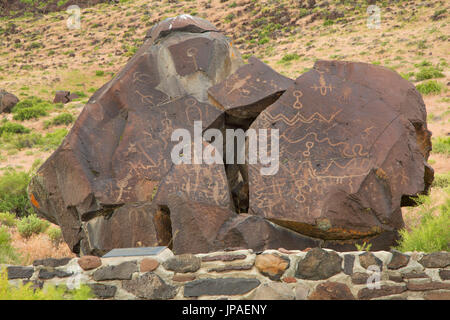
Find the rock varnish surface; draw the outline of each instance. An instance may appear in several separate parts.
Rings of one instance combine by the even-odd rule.
[[[426,163],[431,148],[430,133],[427,129],[425,104],[414,86],[389,69],[362,63],[335,61],[318,61],[312,70],[292,81],[253,57],[246,65],[228,39],[206,20],[185,15],[163,21],[150,30],[142,47],[120,72],[93,95],[63,143],[41,167],[28,187],[30,200],[39,215],[61,226],[64,239],[75,253],[101,255],[113,248],[168,245],[176,254],[205,252],[234,247],[242,247],[263,250],[272,248],[303,249],[310,247],[325,247],[351,252],[357,243],[372,242],[372,250],[388,249],[395,242],[398,229],[403,226],[400,206],[413,205],[410,197],[427,191],[433,179],[433,170]],[[202,121],[202,129],[279,129],[279,165],[272,175],[261,175],[262,164],[173,164],[170,154],[175,142],[170,141],[174,129],[184,128],[193,134],[195,121]],[[140,292],[138,280],[133,286]],[[201,285],[188,288],[195,291]]]

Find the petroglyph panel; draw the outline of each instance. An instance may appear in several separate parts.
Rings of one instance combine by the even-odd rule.
[[[125,232],[126,225],[133,217],[117,213],[120,206],[138,202],[150,203],[164,178],[172,167],[171,150],[176,142],[171,142],[171,135],[177,128],[187,129],[193,137],[194,121],[202,121],[203,130],[210,126],[223,128],[224,115],[222,111],[207,103],[207,88],[225,79],[243,63],[235,49],[230,46],[229,40],[207,21],[185,15],[166,20],[149,31],[149,38],[123,68],[91,97],[61,147],[44,163],[30,188],[30,197],[39,214],[61,225],[64,237],[73,251],[78,252],[82,249],[91,254],[99,248],[90,245],[87,237],[95,237],[83,225],[94,219],[99,220],[104,219],[124,224],[124,228],[105,222],[94,232],[117,232],[113,242],[118,246],[123,239],[127,246],[134,246],[120,233]],[[205,180],[206,189],[194,192],[202,199],[229,205],[228,195],[217,191],[220,181],[218,175]],[[149,237],[155,232],[149,227]],[[100,239],[106,239],[106,235],[99,234]]]
[[[293,80],[285,77],[276,72],[267,65],[254,57],[250,57],[247,64],[241,67],[233,74],[224,81],[210,88],[208,91],[211,101],[231,115],[240,118],[254,118],[265,108],[272,103],[289,87],[293,84]]]
[[[158,189],[153,202],[158,205],[168,205],[168,198],[172,193],[190,201],[212,204],[218,208],[233,209],[227,177],[225,172],[225,168],[223,164],[183,164],[173,165],[170,171],[166,176]],[[210,144],[203,142],[203,151]],[[192,153],[194,150],[194,143],[191,147]]]
[[[187,40],[176,44],[169,47],[169,50],[172,56],[177,73],[181,76],[185,76],[198,71],[208,72],[208,69],[213,52],[213,40],[199,37]]]
[[[400,228],[403,224],[400,209],[402,195],[414,195],[424,190],[424,160],[417,145],[414,128],[398,107],[390,105],[379,90],[375,90],[367,84],[353,81],[351,75],[355,68],[349,63],[343,72],[339,62],[335,62],[337,67],[333,64],[318,63],[313,70],[302,75],[295,82],[275,103],[263,111],[250,127],[256,129],[279,129],[280,167],[276,174],[263,176],[260,172],[261,164],[249,165],[249,185],[250,211],[298,232],[323,239],[348,239],[374,236],[385,230],[391,231]],[[386,69],[384,76],[388,79],[394,77],[397,82],[406,81]],[[420,103],[410,107],[420,109]],[[414,176],[414,182],[410,181],[409,175]]]

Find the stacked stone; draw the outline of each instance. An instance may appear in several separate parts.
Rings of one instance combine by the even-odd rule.
[[[101,258],[92,256],[70,259],[48,259],[35,261],[33,266],[6,266],[10,283],[15,284],[32,282],[34,287],[44,288],[48,284],[57,285],[65,284],[69,289],[82,284],[88,284],[97,299],[176,299],[181,300],[204,299],[218,299],[311,300],[353,300],[384,299],[450,300],[450,252],[418,253],[401,253],[396,250],[372,252],[359,251],[342,253],[327,249],[317,248],[302,251],[279,249],[260,252],[246,249],[194,255],[190,254],[174,255],[168,248],[156,256]]]

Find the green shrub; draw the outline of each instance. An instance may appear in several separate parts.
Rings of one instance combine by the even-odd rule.
[[[56,285],[47,285],[42,289],[32,287],[32,283],[30,282],[25,285],[21,284],[17,287],[10,284],[8,280],[6,268],[0,271],[0,300],[87,300],[93,297],[90,288],[86,285],[81,285],[78,289],[68,290],[66,286],[62,285],[54,286]]]
[[[59,128],[61,129],[56,129],[55,131],[48,133],[47,133],[43,139],[42,146],[43,144],[43,150],[47,150],[54,149],[58,148],[61,144],[68,132],[66,128]]]
[[[0,212],[0,224],[5,226],[10,227],[15,226],[17,221],[16,222],[16,217],[13,213],[5,212]]]
[[[21,150],[22,149],[27,148],[31,148],[37,145],[41,145],[43,141],[42,135],[38,133],[32,132],[34,133],[20,134],[20,135],[9,133],[5,133],[1,136],[3,143],[7,144],[9,148],[13,148]]]
[[[436,153],[441,153],[446,155],[450,155],[450,137],[437,137],[432,139],[432,151]]]
[[[58,227],[50,227],[46,232],[49,237],[52,241],[52,242],[57,244],[63,241],[62,233],[61,229]]]
[[[288,54],[284,55],[280,61],[281,63],[285,63],[291,61],[299,59],[301,57],[296,53],[291,53],[293,54]]]
[[[73,115],[69,113],[62,113],[55,117],[51,120],[44,123],[44,128],[47,128],[51,126],[62,125],[68,125],[72,123],[73,123],[74,119]]]
[[[435,174],[434,180],[432,184],[432,187],[441,188],[445,188],[450,187],[450,173],[445,173],[443,174]]]
[[[372,246],[372,244],[369,244],[365,242],[361,245],[357,244],[355,244],[356,249],[359,251],[370,251],[370,250]]]
[[[21,121],[33,119],[37,119],[43,116],[47,116],[48,114],[46,110],[42,107],[38,106],[35,106],[35,107],[20,109],[14,114],[13,119],[16,120]]]
[[[31,206],[28,199],[27,191],[27,187],[30,181],[30,174],[26,172],[21,172],[13,170],[7,170],[0,178],[0,212],[9,212],[13,213],[18,217],[26,216],[32,212]]]
[[[417,64],[414,64],[415,67],[427,67],[432,66],[432,63],[426,60],[423,60],[423,61]]]
[[[19,263],[19,257],[12,246],[11,245],[11,237],[6,227],[0,226],[0,264],[14,264]],[[0,300],[1,298],[1,293],[0,294]],[[1,288],[0,291],[1,292]]]
[[[104,76],[104,71],[100,70],[96,70],[98,71],[95,71],[95,75],[101,77],[99,76]]]
[[[30,131],[31,130],[27,128],[20,124],[11,122],[7,122],[0,126],[0,137],[4,132],[7,133],[12,133],[16,134],[29,133]]]
[[[72,114],[68,113],[62,113],[54,118],[52,121],[54,125],[62,125],[62,124],[66,125],[71,124],[74,120],[74,118]]]
[[[428,95],[429,94],[440,94],[443,89],[443,85],[435,80],[431,80],[427,81],[417,85],[416,87],[418,91],[422,94]]]
[[[400,236],[401,238],[397,249],[404,252],[407,251],[421,251],[426,252],[445,251],[449,251],[450,239],[450,198],[442,205],[439,208],[431,206],[431,202],[427,196],[425,201],[419,198],[422,203],[420,206],[421,222],[419,226],[413,227],[411,231],[404,229],[400,230]],[[436,208],[440,210],[439,215],[432,215]]]
[[[12,110],[13,113],[17,112],[18,110],[23,109],[35,107],[41,107],[45,109],[48,109],[52,107],[51,103],[40,98],[33,96],[30,97],[17,103]]]
[[[45,230],[49,227],[50,223],[46,221],[41,219],[34,214],[32,214],[20,219],[17,223],[17,229],[20,235],[25,238],[28,238],[34,234],[38,234],[47,231]]]
[[[78,95],[79,98],[83,98],[88,96],[83,92],[81,91],[76,91],[72,93],[74,93],[74,94]]]
[[[419,72],[418,71],[415,75],[417,81],[428,80],[428,79],[439,78],[444,77],[444,74],[439,70],[434,67],[430,66],[432,67],[422,67]]]
[[[226,23],[230,23],[235,17],[236,16],[232,13],[231,13],[227,15],[224,20]]]
[[[262,45],[263,44],[267,43],[271,40],[267,37],[264,37],[258,40],[258,44]]]
[[[407,73],[400,73],[400,74],[404,79],[409,81],[411,78],[412,77],[414,76],[414,72],[409,72]]]

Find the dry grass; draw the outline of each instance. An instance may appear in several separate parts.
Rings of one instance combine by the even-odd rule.
[[[403,207],[402,210],[403,218],[405,223],[405,227],[409,232],[414,228],[418,227],[421,223],[421,219],[423,218],[423,212],[425,208],[427,212],[428,211],[432,211],[433,216],[438,216],[440,212],[439,210],[439,206],[445,203],[449,196],[449,191],[445,189],[437,188],[432,188],[429,196],[431,201],[426,207],[422,206],[412,207]],[[435,209],[431,210],[432,207],[435,207]]]
[[[17,251],[20,254],[22,265],[27,265],[32,264],[33,261],[37,259],[54,258],[75,257],[65,242],[61,242],[58,244],[54,244],[47,234],[43,233],[36,235],[32,235],[29,239],[21,237],[16,228],[9,228],[12,236],[12,245]]]

